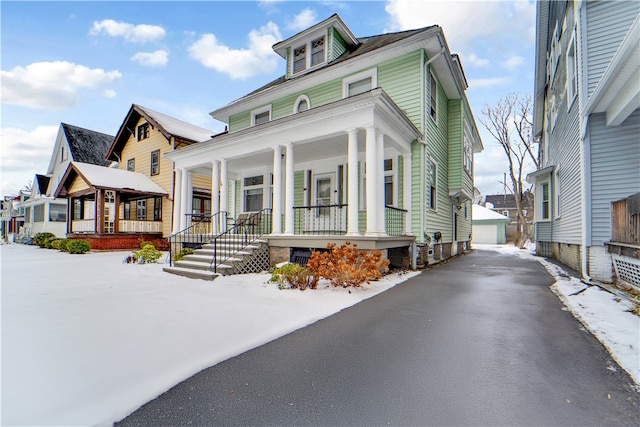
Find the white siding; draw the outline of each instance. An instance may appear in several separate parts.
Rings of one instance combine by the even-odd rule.
[[[640,10],[640,1],[635,0],[631,1],[590,1],[586,3],[587,11],[587,32],[588,78],[588,94],[591,95],[608,65],[610,61]]]
[[[640,110],[636,110],[623,124],[617,127],[605,127],[605,114],[597,114],[590,117],[589,129],[591,140],[591,181],[592,203],[592,245],[600,245],[611,238],[610,226],[611,222],[610,203],[640,191]]]

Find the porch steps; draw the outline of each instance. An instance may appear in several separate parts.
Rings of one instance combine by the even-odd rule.
[[[269,250],[267,240],[257,240],[248,245],[231,244],[227,242],[218,242],[215,249],[212,243],[203,245],[201,249],[196,249],[193,254],[185,256],[183,260],[175,262],[173,266],[163,268],[165,272],[192,278],[207,280],[214,280],[217,276],[265,271],[268,267]],[[217,274],[213,270],[214,253],[222,262],[216,266]]]

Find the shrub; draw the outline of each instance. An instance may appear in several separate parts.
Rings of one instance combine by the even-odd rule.
[[[315,288],[318,285],[312,281],[312,273],[305,267],[295,263],[287,263],[273,270],[271,280],[269,281],[278,283],[280,289],[293,288],[297,288],[301,290],[305,290],[309,287]],[[311,286],[313,282],[315,286]]]
[[[69,253],[74,254],[82,254],[88,252],[91,248],[89,242],[83,239],[73,239],[69,240],[66,246]]]
[[[143,249],[146,247],[144,246],[150,245],[154,248],[152,249],[156,249],[155,245],[150,241],[142,241],[140,244],[140,248]]]
[[[185,247],[187,248],[184,248],[180,251],[174,254],[173,259],[174,262],[183,260],[187,254],[188,255],[195,253],[193,252],[195,251],[191,248]]]
[[[133,255],[137,262],[141,264],[148,263],[154,263],[158,261],[162,256],[162,252],[156,250],[154,245],[148,242],[141,250],[135,252]]]
[[[52,249],[52,243],[57,240],[59,240],[59,238],[55,237],[50,237],[45,239],[44,244],[44,248],[48,249]]]
[[[38,233],[34,236],[33,240],[33,244],[38,246],[40,247],[44,247],[46,239],[56,237],[53,233],[47,232],[41,232],[43,233]]]
[[[55,239],[51,241],[50,245],[52,249],[56,249],[62,251],[66,251],[66,245],[69,240],[67,239],[59,238],[61,239]]]
[[[67,245],[71,240],[69,239],[63,238],[65,239],[60,239],[60,243],[59,244],[60,248],[59,249],[63,252],[68,252]]]
[[[348,287],[350,286],[359,287],[363,284],[382,277],[382,272],[388,271],[389,259],[382,259],[382,253],[377,250],[372,250],[368,252],[358,250],[356,245],[352,246],[349,241],[339,247],[331,243],[327,245],[328,252],[321,252],[317,251],[313,252],[307,264],[307,268],[313,273],[313,281],[316,282],[322,277],[328,279],[334,287]],[[313,287],[318,286],[314,282]]]

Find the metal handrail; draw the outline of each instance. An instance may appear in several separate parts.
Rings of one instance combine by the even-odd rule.
[[[211,242],[214,251],[210,265],[210,269],[216,274],[218,266],[231,258],[247,246],[251,244],[266,234],[270,234],[272,227],[271,208],[266,208],[262,210],[248,215],[247,218],[241,221],[237,221],[226,231],[215,236]],[[218,259],[218,245],[224,246],[230,250],[225,258]]]
[[[337,235],[342,235],[346,234],[347,213],[346,208],[348,204],[333,204],[331,205],[323,205],[301,206],[293,207],[294,213],[294,226],[296,234]]]
[[[198,218],[194,221],[195,215],[188,215],[192,222],[188,227],[178,232],[173,234],[168,237],[169,249],[169,260],[170,266],[173,266],[173,253],[177,253],[185,247],[200,248],[204,244],[208,243],[216,234],[220,234],[226,231],[227,214],[224,210],[211,215],[207,214],[197,215]],[[223,230],[220,230],[220,224],[223,224]]]
[[[406,220],[406,214],[409,210],[397,208],[392,206],[385,206],[385,219],[386,231],[389,236],[400,236],[406,234],[406,228],[405,224]]]

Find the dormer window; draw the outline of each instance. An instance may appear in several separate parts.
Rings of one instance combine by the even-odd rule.
[[[271,119],[271,105],[269,105],[252,111],[251,116],[252,126],[263,124],[269,122]]]
[[[306,45],[299,47],[294,49],[293,73],[297,73],[306,69]]]
[[[137,127],[137,140],[140,141],[149,137],[149,125],[148,123],[144,123]]]
[[[293,49],[293,58],[292,73],[296,74],[326,62],[325,43],[325,36],[322,36]]]
[[[312,67],[319,64],[325,62],[325,52],[324,50],[325,40],[324,36],[311,42],[312,49],[311,50],[312,55],[311,56],[311,65]]]

